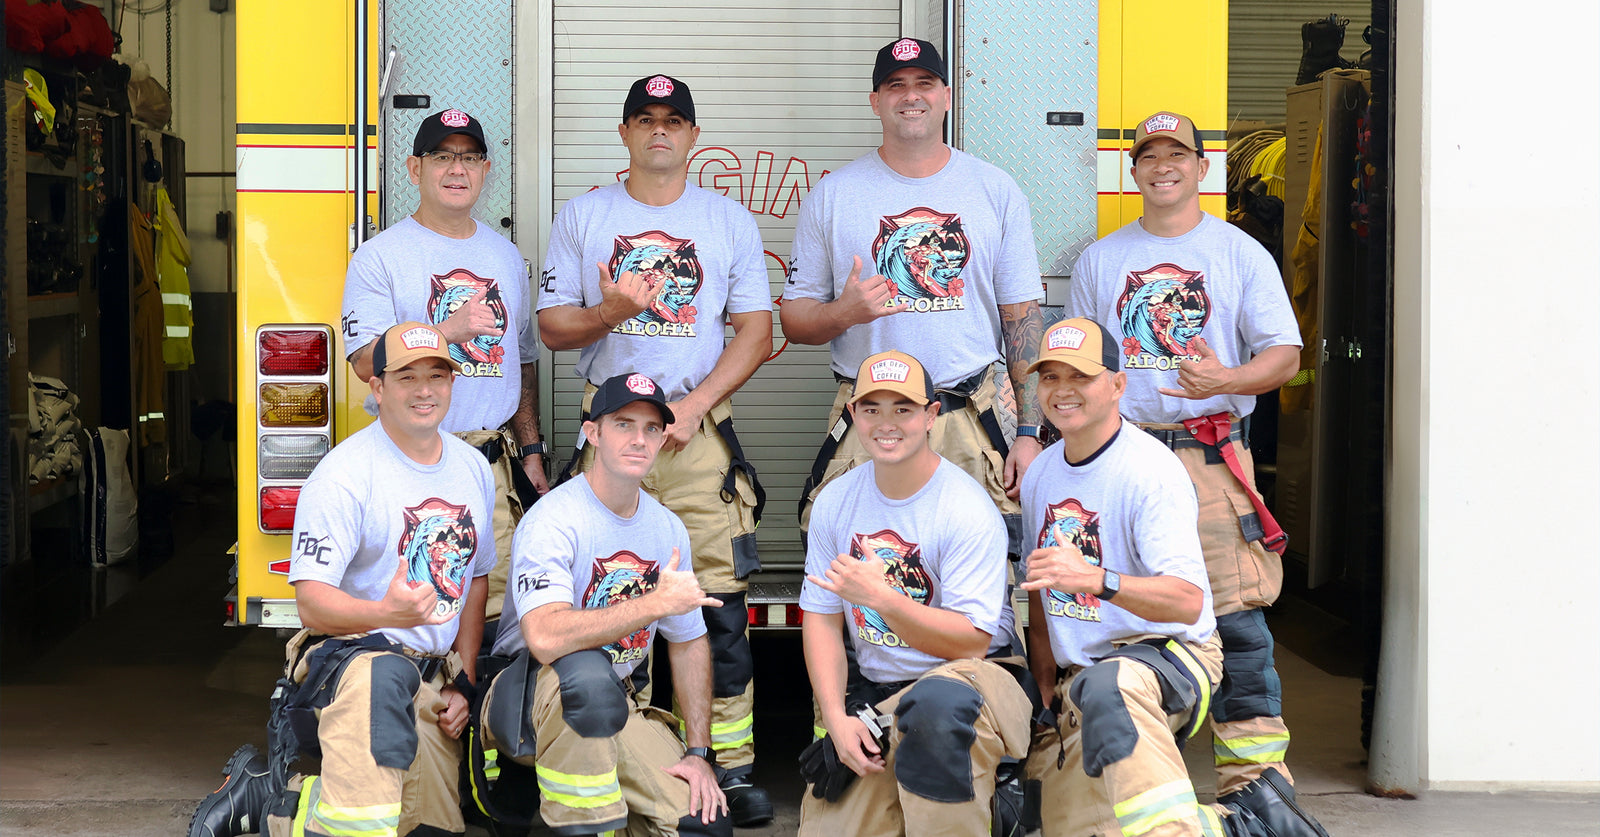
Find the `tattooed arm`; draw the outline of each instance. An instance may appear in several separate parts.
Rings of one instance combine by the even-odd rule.
[[[1025,371],[1037,358],[1043,327],[1042,313],[1036,301],[1000,305],[1002,339],[1006,361],[1016,398],[1018,426],[1038,426],[1040,419],[1036,388],[1036,376]],[[1021,477],[1042,448],[1036,437],[1019,436],[1013,444],[1006,460],[1004,477],[1008,496],[1015,500],[1019,497]]]

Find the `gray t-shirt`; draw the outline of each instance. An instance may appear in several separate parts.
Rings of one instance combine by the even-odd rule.
[[[641,372],[657,380],[669,400],[680,399],[707,377],[724,349],[724,314],[772,310],[769,283],[759,231],[749,211],[737,202],[692,184],[671,205],[656,207],[638,202],[620,181],[570,199],[556,217],[544,265],[537,311],[562,305],[588,307],[601,303],[598,263],[606,264],[614,280],[626,271],[641,273],[668,287],[652,306],[580,351],[575,373],[596,384],[624,372]]]
[[[889,349],[910,353],[924,364],[937,387],[955,385],[1002,358],[1000,305],[1040,300],[1042,287],[1028,201],[1009,175],[989,163],[952,148],[950,159],[940,171],[923,179],[900,176],[874,150],[820,179],[802,203],[793,246],[791,275],[782,298],[832,301],[842,293],[856,255],[862,260],[861,279],[879,274],[893,281],[910,310],[850,328],[831,342],[833,371],[853,378],[865,356]]]
[[[932,477],[917,493],[903,500],[887,499],[875,484],[875,463],[868,462],[831,481],[817,498],[811,519],[806,562],[807,576],[822,577],[838,555],[845,554],[863,560],[874,557],[884,559],[892,586],[918,603],[962,614],[977,628],[992,635],[990,654],[1011,645],[1015,624],[1009,596],[1006,526],[985,490],[957,466],[942,458]],[[800,606],[813,613],[849,613],[847,623],[862,674],[875,682],[889,683],[913,679],[946,661],[906,645],[874,610],[848,602],[807,580],[801,585]]]
[[[1102,324],[1122,346],[1122,365],[1128,376],[1127,391],[1121,402],[1121,413],[1137,422],[1169,423],[1225,411],[1244,417],[1253,411],[1256,399],[1252,394],[1216,396],[1200,401],[1161,395],[1157,388],[1178,388],[1178,361],[1191,356],[1186,347],[1191,337],[1202,336],[1224,366],[1238,367],[1271,346],[1303,344],[1278,268],[1261,245],[1228,223],[1206,213],[1198,226],[1184,235],[1170,238],[1153,235],[1135,221],[1087,247],[1074,266],[1066,315],[1088,317]]]
[[[1200,548],[1195,491],[1182,464],[1166,446],[1129,422],[1123,422],[1117,435],[1099,454],[1076,466],[1066,463],[1062,441],[1043,450],[1024,475],[1021,491],[1025,532],[1037,532],[1028,550],[1070,543],[1080,549],[1089,563],[1129,576],[1176,576],[1203,590],[1204,600],[1201,616],[1194,625],[1150,622],[1092,594],[1067,594],[1049,589],[1040,591],[1046,614],[1052,650],[1057,664],[1091,665],[1113,649],[1112,641],[1146,633],[1169,636],[1197,643],[1207,640],[1215,629],[1210,586]]]
[[[455,642],[460,612],[472,578],[486,576],[496,562],[493,516],[494,479],[482,455],[455,437],[441,433],[443,449],[439,462],[423,466],[402,453],[378,422],[349,436],[320,460],[299,494],[291,550],[290,582],[309,580],[329,584],[358,599],[382,601],[402,561],[406,567],[409,582],[433,584],[438,597],[438,611],[457,614],[448,623],[407,628],[382,628],[377,632],[411,649],[428,654],[445,654]]]
[[[482,289],[503,336],[480,336],[465,344],[450,344],[450,353],[464,368],[454,383],[452,405],[440,429],[447,433],[503,427],[519,405],[522,364],[538,361],[538,342],[531,321],[530,290],[525,263],[514,245],[480,221],[472,238],[456,239],[433,232],[408,216],[361,246],[351,258],[344,285],[342,330],[347,353],[353,354],[399,322],[418,321],[437,325]],[[368,414],[376,415],[376,402],[369,395],[365,403]]]
[[[661,568],[668,566],[674,546],[680,550],[679,571],[693,571],[689,537],[680,519],[641,490],[638,507],[630,518],[619,517],[596,497],[585,475],[580,475],[548,493],[523,516],[513,537],[512,562],[494,653],[509,656],[526,647],[520,624],[523,615],[553,602],[567,602],[577,609],[602,608],[655,590]],[[686,642],[707,633],[700,608],[687,613],[662,619],[604,646],[619,678],[625,678],[648,657],[656,630],[669,642]]]

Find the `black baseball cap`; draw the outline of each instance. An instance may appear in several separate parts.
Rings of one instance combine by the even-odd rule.
[[[665,423],[669,425],[675,422],[675,417],[667,402],[659,385],[651,378],[641,373],[623,373],[608,379],[598,387],[591,401],[588,417],[588,421],[597,421],[606,415],[613,413],[634,402],[645,401],[657,406]]]
[[[949,84],[948,72],[945,62],[934,45],[926,41],[910,38],[902,38],[884,46],[877,53],[872,82],[873,91],[877,89],[886,78],[904,67],[918,67],[934,72],[944,83]]]
[[[624,122],[636,112],[648,105],[658,103],[668,105],[676,110],[693,125],[696,119],[693,99],[688,85],[679,80],[669,76],[658,74],[639,79],[633,83],[625,101],[622,118]]]
[[[420,125],[415,136],[412,154],[420,157],[433,151],[451,134],[464,134],[476,140],[484,151],[488,152],[488,146],[480,122],[463,111],[455,109],[450,109],[428,116]]]

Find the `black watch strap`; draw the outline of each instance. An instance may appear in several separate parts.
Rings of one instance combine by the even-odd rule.
[[[519,450],[519,456],[524,457],[535,455],[542,455],[547,453],[545,444],[542,440],[528,445],[523,445]]]
[[[685,751],[685,756],[694,756],[702,759],[712,766],[716,765],[716,755],[713,749],[708,747],[688,747]]]

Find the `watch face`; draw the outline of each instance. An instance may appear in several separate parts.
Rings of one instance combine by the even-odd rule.
[[[1120,574],[1111,570],[1106,570],[1103,583],[1103,592],[1099,598],[1109,600],[1120,590]]]

